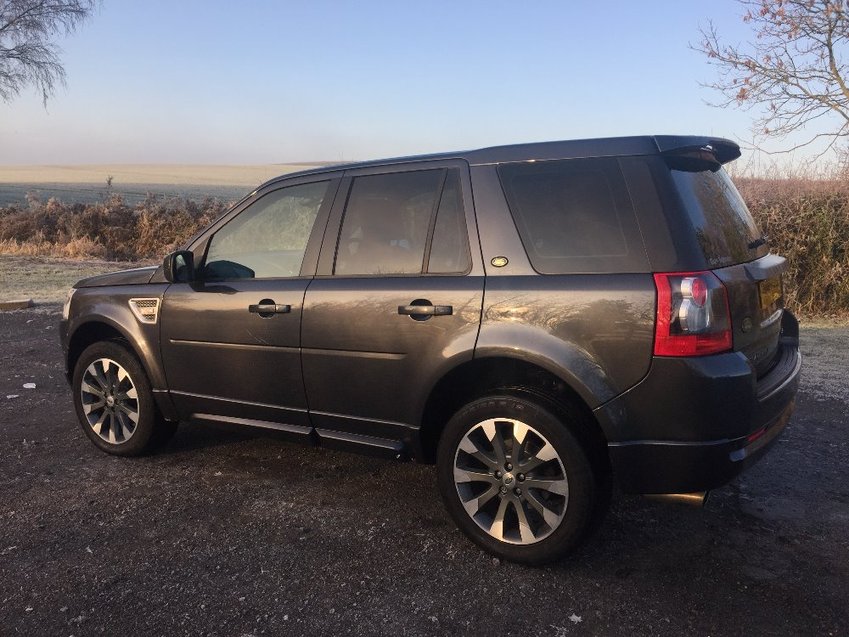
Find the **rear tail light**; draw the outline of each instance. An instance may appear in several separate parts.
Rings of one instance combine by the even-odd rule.
[[[730,351],[732,347],[732,330],[727,292],[721,281],[710,271],[685,273],[654,273],[658,302],[654,349],[655,356],[699,356]]]

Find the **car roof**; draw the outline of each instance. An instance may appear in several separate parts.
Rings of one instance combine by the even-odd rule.
[[[495,146],[471,150],[398,157],[358,162],[335,164],[282,175],[265,182],[257,190],[280,181],[298,177],[380,166],[395,166],[407,163],[461,159],[473,166],[488,165],[512,162],[541,161],[557,159],[567,159],[664,154],[673,154],[694,149],[707,150],[716,156],[720,164],[740,156],[739,146],[734,142],[723,138],[699,136],[667,135],[617,137],[540,142]]]

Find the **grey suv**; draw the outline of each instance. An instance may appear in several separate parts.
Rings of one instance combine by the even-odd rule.
[[[785,426],[792,411],[801,366],[796,320],[783,307],[781,275],[786,261],[772,253],[721,165],[740,156],[735,143],[715,138],[658,136],[539,143],[337,166],[288,175],[263,185],[156,266],[84,279],[69,294],[60,329],[76,410],[84,431],[98,448],[120,456],[144,453],[167,441],[181,420],[226,423],[317,445],[395,459],[435,462],[439,488],[454,521],[473,541],[494,554],[518,562],[539,563],[558,558],[581,542],[607,507],[614,479],[626,493],[700,493],[725,483],[757,459]]]

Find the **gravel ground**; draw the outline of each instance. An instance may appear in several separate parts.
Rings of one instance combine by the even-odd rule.
[[[619,494],[598,534],[576,554],[558,565],[535,569],[498,562],[474,547],[453,527],[437,496],[433,467],[394,463],[298,446],[218,428],[184,425],[163,454],[131,461],[103,455],[90,444],[75,421],[58,348],[55,310],[36,309],[0,315],[0,635],[329,635],[644,635],[840,635],[849,630],[849,514],[847,382],[849,328],[804,328],[805,379],[793,421],[771,453],[745,475],[714,493],[704,509],[692,509]]]

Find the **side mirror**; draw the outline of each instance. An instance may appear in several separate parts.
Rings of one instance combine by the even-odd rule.
[[[164,258],[163,265],[163,275],[169,283],[190,282],[194,280],[194,267],[193,252],[182,250],[171,253]]]

